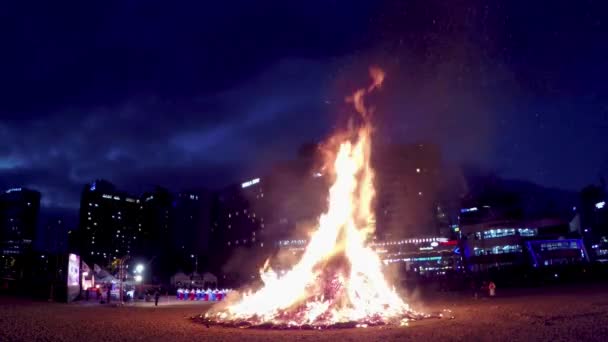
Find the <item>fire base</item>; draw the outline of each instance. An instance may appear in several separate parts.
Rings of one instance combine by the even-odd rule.
[[[205,317],[204,314],[195,316],[191,318],[193,322],[205,325],[207,328],[214,327],[250,329],[273,330],[316,330],[361,328],[386,326],[387,327],[400,327],[407,326],[410,322],[428,319],[452,319],[454,318],[448,310],[443,311],[445,312],[429,314],[409,314],[398,318],[394,318],[390,320],[372,319],[360,321],[336,322],[338,323],[302,324],[303,325],[296,324],[280,323],[264,322],[256,323],[255,319],[251,320],[226,320],[220,321]]]

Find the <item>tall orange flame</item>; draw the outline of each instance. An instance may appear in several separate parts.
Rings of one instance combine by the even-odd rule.
[[[374,174],[370,163],[372,127],[370,121],[371,110],[364,105],[364,96],[381,87],[385,74],[380,68],[371,68],[370,72],[373,82],[369,87],[357,90],[346,102],[352,102],[363,123],[357,128],[350,127],[348,133],[335,136],[341,140],[332,164],[335,180],[329,190],[328,211],[320,216],[317,230],[313,233],[301,259],[290,271],[280,276],[266,265],[260,272],[264,285],[259,290],[245,294],[236,302],[219,311],[211,311],[205,316],[220,322],[235,322],[242,321],[258,324],[268,323],[295,326],[305,325],[322,326],[345,322],[387,323],[395,320],[399,321],[411,312],[409,307],[386,280],[382,271],[381,260],[373,250],[366,246],[366,242],[375,229],[372,203],[375,193],[373,184]]]

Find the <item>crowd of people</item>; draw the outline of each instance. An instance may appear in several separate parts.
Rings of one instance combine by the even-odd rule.
[[[212,290],[208,288],[206,290],[198,288],[178,288],[176,294],[176,298],[179,300],[188,300],[195,301],[193,300],[202,301],[220,301],[225,298],[227,294],[232,290],[228,289],[222,289],[220,290],[216,289]]]

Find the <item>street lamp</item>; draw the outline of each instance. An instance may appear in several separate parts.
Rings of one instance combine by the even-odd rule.
[[[136,273],[142,273],[144,269],[144,266],[142,264],[138,264],[136,267]]]
[[[195,272],[198,273],[198,255],[191,254],[191,258],[194,259],[195,259]]]
[[[141,275],[136,275],[134,278],[136,282],[141,282],[143,278]]]

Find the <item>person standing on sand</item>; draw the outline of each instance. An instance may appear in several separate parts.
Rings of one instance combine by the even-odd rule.
[[[160,291],[158,288],[155,292],[154,297],[155,295],[155,306],[158,306],[158,302],[160,297]]]

